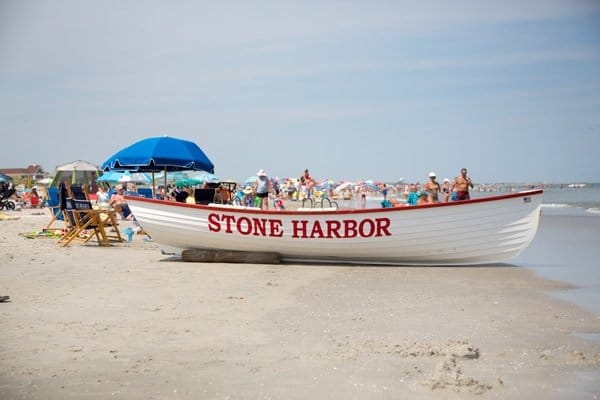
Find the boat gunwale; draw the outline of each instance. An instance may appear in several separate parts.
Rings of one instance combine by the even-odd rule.
[[[468,205],[478,203],[484,203],[542,194],[544,192],[543,188],[523,191],[499,195],[481,197],[468,200],[451,201],[431,204],[385,208],[381,207],[358,209],[339,209],[335,210],[327,209],[303,209],[302,211],[294,210],[265,210],[249,207],[239,207],[228,205],[213,204],[209,205],[185,203],[127,195],[124,196],[126,200],[134,200],[138,202],[187,208],[205,211],[219,211],[234,212],[265,215],[337,215],[352,214],[398,212],[420,210],[432,208],[438,208]]]

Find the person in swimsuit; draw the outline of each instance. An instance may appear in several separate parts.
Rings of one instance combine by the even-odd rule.
[[[269,204],[268,199],[270,188],[270,181],[264,169],[260,169],[257,173],[257,179],[254,188],[254,192],[259,200],[260,208],[264,210],[269,210]]]
[[[468,177],[466,168],[461,168],[461,175],[456,177],[452,185],[451,190],[456,192],[456,196],[453,196],[453,200],[469,200],[470,198],[469,191],[469,187],[472,188],[474,187],[470,177]]]
[[[438,192],[442,190],[439,184],[436,180],[436,176],[435,172],[430,172],[429,176],[430,180],[430,181],[425,184],[424,189],[428,194],[430,203],[437,203],[438,201]]]
[[[449,199],[451,194],[450,184],[450,180],[447,178],[446,177],[443,181],[442,187],[441,190],[443,194],[444,198],[444,202],[448,202]]]

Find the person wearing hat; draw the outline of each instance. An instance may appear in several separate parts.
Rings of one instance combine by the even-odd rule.
[[[436,176],[435,172],[430,172],[429,174],[429,178],[430,180],[425,184],[424,189],[428,194],[429,196],[429,202],[433,203],[437,203],[438,201],[438,192],[442,190],[441,189],[440,185],[436,180]]]
[[[131,213],[127,203],[123,195],[123,186],[120,184],[115,187],[116,192],[111,197],[108,203],[109,206],[114,208],[114,210],[120,214],[123,219],[127,219]]]
[[[264,210],[269,210],[269,204],[268,199],[270,188],[270,182],[264,169],[260,169],[257,173],[257,179],[254,185],[254,192],[256,196],[259,200],[260,208]]]

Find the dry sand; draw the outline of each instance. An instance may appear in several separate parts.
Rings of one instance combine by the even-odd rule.
[[[565,289],[567,285],[541,279],[521,267],[506,265],[466,268],[431,268],[183,263],[161,253],[158,246],[135,237],[133,242],[102,248],[93,243],[59,248],[55,239],[26,239],[18,234],[42,228],[49,220],[47,211],[10,212],[20,220],[0,221],[0,295],[10,295],[10,302],[0,303],[1,332],[0,357],[0,399],[46,399],[95,398],[150,399],[179,398],[202,399],[361,399],[432,398],[463,399],[599,398],[600,342],[589,340],[575,333],[600,334],[600,319],[576,307],[548,296],[545,291]]]

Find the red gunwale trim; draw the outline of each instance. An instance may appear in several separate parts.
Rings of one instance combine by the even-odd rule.
[[[500,195],[484,197],[461,201],[454,201],[416,206],[395,207],[387,208],[351,209],[342,209],[333,211],[325,210],[309,210],[305,211],[285,210],[271,210],[265,211],[257,209],[247,208],[240,208],[228,206],[210,205],[190,204],[164,200],[150,199],[142,197],[124,195],[127,200],[133,200],[143,202],[166,205],[174,207],[178,207],[198,209],[214,211],[222,211],[255,214],[278,215],[304,215],[309,214],[313,215],[328,214],[357,214],[379,212],[399,212],[430,208],[459,206],[476,203],[482,203],[543,194],[543,189],[532,190]]]

